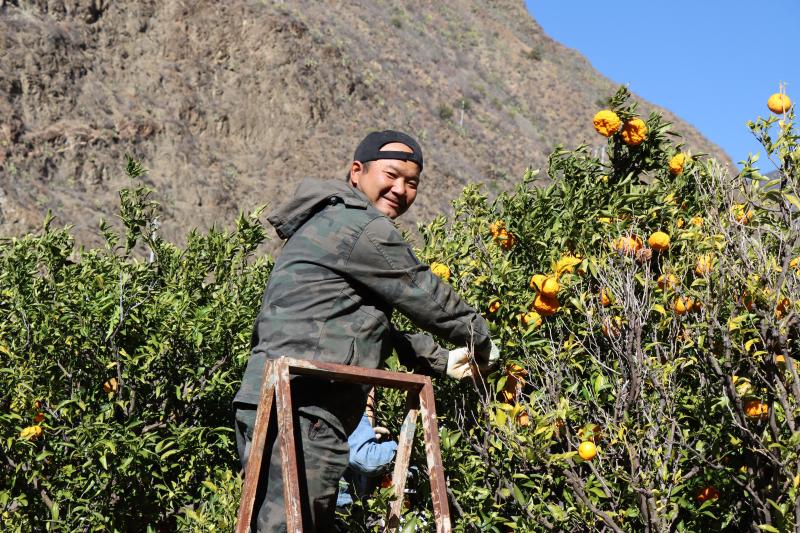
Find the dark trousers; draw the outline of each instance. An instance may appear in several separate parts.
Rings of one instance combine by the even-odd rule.
[[[348,466],[349,452],[346,435],[327,421],[307,413],[299,412],[295,418],[295,435],[297,450],[299,478],[304,531],[321,533],[335,531],[335,507],[339,481]],[[269,463],[262,466],[258,489],[254,505],[251,533],[282,533],[287,531],[285,513],[280,451],[277,438],[277,432],[274,428],[267,436],[263,458],[269,458]],[[247,465],[253,433],[256,411],[256,405],[235,404],[234,409],[237,450],[244,469]],[[273,408],[271,426],[277,428]]]

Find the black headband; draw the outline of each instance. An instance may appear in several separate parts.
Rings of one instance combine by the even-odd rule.
[[[366,162],[381,159],[392,159],[416,162],[422,172],[423,167],[423,159],[421,147],[413,138],[406,134],[398,131],[390,130],[369,133],[357,147],[353,157],[354,161]],[[406,144],[413,152],[393,151],[381,151],[380,148],[390,143],[396,143]]]

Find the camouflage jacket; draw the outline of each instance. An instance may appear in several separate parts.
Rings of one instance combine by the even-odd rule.
[[[476,354],[489,356],[490,344],[488,328],[483,318],[425,265],[420,262],[391,220],[373,207],[364,194],[343,181],[304,180],[293,198],[268,218],[281,239],[287,239],[270,275],[252,334],[252,352],[235,402],[257,404],[265,358],[290,357],[377,368],[394,348],[405,364],[433,374],[444,374],[448,354],[428,335],[399,332],[389,321],[395,307],[416,325],[457,346],[473,346]],[[334,412],[348,411],[348,416],[360,417],[363,410],[361,387],[353,396],[342,391],[349,386],[342,385],[325,391],[315,386],[310,403],[340,403],[331,407]]]

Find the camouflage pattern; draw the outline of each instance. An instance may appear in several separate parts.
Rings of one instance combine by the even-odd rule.
[[[349,457],[347,439],[327,422],[315,417],[301,415],[295,418],[295,424],[298,429],[298,468],[305,472],[304,491],[310,504],[302,506],[304,531],[334,532],[335,507],[338,490],[338,483],[347,468]],[[254,511],[250,526],[251,532],[274,533],[287,531],[285,516],[281,459],[275,431],[267,437],[265,457],[270,457],[269,468],[262,468],[261,479],[254,504]],[[256,413],[255,406],[243,406],[235,411],[237,448],[244,469],[248,460]]]
[[[362,192],[341,181],[306,180],[300,184],[293,199],[268,218],[281,238],[287,240],[271,272],[252,334],[252,352],[234,404],[239,414],[258,403],[265,360],[284,356],[378,369],[394,348],[405,365],[429,374],[444,375],[449,354],[428,335],[398,332],[389,321],[395,307],[420,327],[458,346],[472,346],[476,356],[488,361],[491,344],[487,322],[426,266],[420,263],[391,220],[373,207]],[[333,519],[337,483],[347,465],[347,436],[356,428],[366,405],[367,387],[295,376],[292,381],[293,401],[301,421],[318,421],[326,427],[324,442],[315,443],[302,428],[298,442],[306,456],[306,475],[309,494],[303,505],[321,524]],[[264,506],[265,516],[283,515],[282,492],[272,487],[281,486],[279,455],[273,452]],[[260,531],[280,531],[268,520]],[[244,445],[240,447],[240,459],[248,456]]]
[[[488,327],[483,318],[425,265],[420,263],[391,220],[373,207],[361,192],[342,181],[306,180],[300,184],[294,198],[269,218],[281,238],[288,239],[271,273],[252,335],[252,353],[235,402],[257,404],[265,359],[283,356],[378,368],[394,348],[404,361],[429,374],[442,375],[446,367],[447,351],[437,345],[430,336],[400,332],[392,327],[390,319],[394,307],[418,326],[458,346],[474,346],[475,354],[488,359],[490,344]],[[342,428],[347,435],[356,427],[364,408],[365,394],[362,388],[336,384],[309,391],[315,397],[307,405],[325,404],[346,427]]]

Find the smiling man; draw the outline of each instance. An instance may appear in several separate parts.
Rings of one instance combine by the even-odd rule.
[[[356,149],[346,182],[331,180],[304,180],[293,198],[268,218],[285,243],[271,273],[253,331],[251,356],[234,402],[237,448],[244,467],[247,462],[265,360],[284,356],[378,369],[394,349],[405,365],[425,373],[462,379],[470,375],[473,361],[483,366],[492,364],[499,356],[484,319],[420,261],[392,222],[415,202],[423,168],[422,150],[416,141],[406,134],[392,130],[369,133]],[[305,500],[301,502],[305,531],[333,531],[338,482],[348,464],[348,435],[356,428],[366,405],[367,389],[360,386],[296,377],[292,381],[293,402],[297,412],[299,466]],[[251,530],[261,532],[286,531],[280,461],[276,435],[269,435],[264,457],[270,457],[268,473],[258,492]],[[409,317],[416,325],[459,347],[449,351],[437,345],[430,335],[405,333],[394,328],[390,320],[395,309]]]

